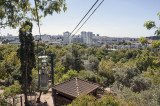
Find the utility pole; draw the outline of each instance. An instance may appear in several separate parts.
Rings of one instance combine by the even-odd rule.
[[[38,63],[38,91],[40,86],[40,82],[39,71],[39,60],[38,56],[40,56],[38,54],[39,50],[39,46],[38,48],[39,44],[39,40],[37,40],[37,55],[38,61],[37,59]]]

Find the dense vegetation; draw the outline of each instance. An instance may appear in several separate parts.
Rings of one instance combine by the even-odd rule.
[[[55,60],[54,59],[55,80],[55,84],[62,82],[74,77],[79,77],[83,79],[98,83],[100,84],[102,88],[107,87],[111,87],[111,93],[115,96],[117,101],[131,102],[131,103],[139,105],[160,105],[160,90],[159,92],[160,84],[160,61],[159,63],[160,58],[159,56],[160,52],[154,51],[153,52],[151,48],[141,49],[134,50],[136,49],[126,50],[123,49],[114,51],[108,51],[106,47],[88,47],[84,44],[74,44],[65,46],[55,45],[56,46],[51,45],[47,45],[40,43],[39,46],[39,52],[38,50],[39,55],[46,53],[47,55],[54,54]],[[17,51],[19,47],[15,45],[1,45],[0,48],[0,79],[5,80],[5,87],[0,88],[5,90],[4,96],[16,96],[14,94],[24,92],[21,90],[21,86],[18,82],[21,77],[20,68],[20,60],[18,56]],[[37,79],[38,81],[37,72],[37,68],[35,67],[32,72],[31,92],[37,91]],[[15,92],[10,92],[12,91],[8,90],[13,88],[16,83]],[[50,67],[48,66],[49,71],[50,71]],[[35,46],[35,52],[37,51]],[[50,77],[52,72],[50,72]]]

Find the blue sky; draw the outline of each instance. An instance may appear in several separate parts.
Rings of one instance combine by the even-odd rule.
[[[153,36],[155,30],[146,30],[143,26],[144,22],[150,20],[154,20],[158,26],[160,25],[160,21],[158,16],[157,15],[157,14],[160,10],[160,0],[105,0],[103,4],[101,6],[90,19],[81,29],[78,33],[82,31],[91,31],[95,33],[96,34],[100,34],[100,36],[121,37],[128,37]],[[41,25],[41,30],[42,34],[48,34],[52,35],[61,34],[66,31],[72,31],[73,29],[78,23],[86,13],[96,0],[66,0],[67,4],[67,8],[68,8],[66,12],[62,12],[59,14],[55,13],[51,16],[47,16],[47,17],[41,20],[42,26]],[[10,33],[14,35],[18,35],[18,29],[13,29],[7,28],[5,29],[1,29],[1,34],[3,35],[7,35],[5,34]],[[38,29],[36,24],[34,24],[33,30],[33,34],[38,34]]]

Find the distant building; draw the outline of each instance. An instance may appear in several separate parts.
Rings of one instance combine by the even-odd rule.
[[[84,31],[82,31],[81,34],[82,43],[87,43],[87,33]]]
[[[63,40],[65,44],[67,44],[71,43],[71,39],[70,34],[67,30],[67,32],[64,32],[63,35]]]
[[[91,32],[87,32],[87,44],[92,45],[92,42],[93,38],[92,40],[93,36],[93,33]]]
[[[72,38],[71,44],[72,43],[82,43],[82,40],[80,35],[78,35],[73,37]]]
[[[18,41],[11,41],[13,42],[8,42],[8,44],[11,44],[20,45],[22,44]]]

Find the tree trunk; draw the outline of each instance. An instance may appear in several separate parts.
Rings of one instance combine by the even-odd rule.
[[[25,95],[25,106],[28,106],[28,102],[27,93],[28,81],[28,74],[27,76],[28,69],[27,71],[28,67],[28,64],[26,64],[25,79],[25,89],[24,87],[25,91],[24,93]],[[26,59],[27,61],[27,58]]]

